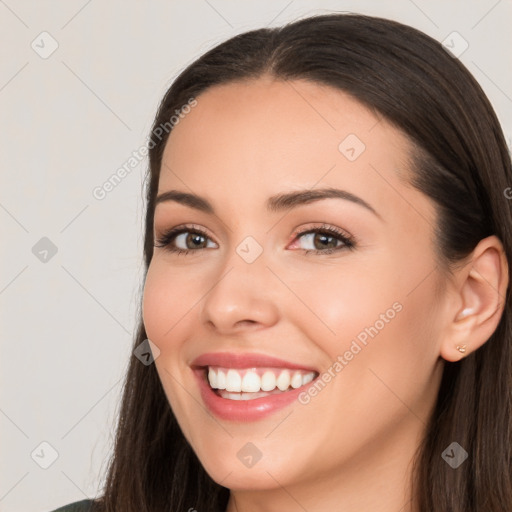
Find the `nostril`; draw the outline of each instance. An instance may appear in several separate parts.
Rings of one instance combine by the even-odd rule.
[[[241,320],[236,323],[237,327],[239,325],[243,326],[250,325],[258,323],[257,322],[253,320],[248,319],[246,320]]]

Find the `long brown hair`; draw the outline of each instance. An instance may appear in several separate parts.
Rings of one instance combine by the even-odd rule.
[[[169,119],[192,98],[196,98],[209,87],[233,81],[252,80],[267,74],[282,80],[304,79],[343,90],[403,131],[416,147],[411,157],[412,185],[434,200],[438,214],[436,249],[442,270],[450,273],[461,259],[470,254],[480,240],[494,233],[502,241],[508,262],[512,262],[512,206],[503,193],[512,183],[511,161],[502,130],[487,97],[467,69],[438,42],[414,28],[386,19],[353,14],[336,13],[305,18],[278,28],[253,30],[231,38],[202,55],[179,75],[165,95],[156,114],[150,142],[144,251],[146,272],[153,254],[153,217],[163,150],[170,132]],[[419,512],[510,512],[512,508],[511,464],[512,359],[511,302],[509,285],[501,321],[490,339],[479,349],[456,363],[446,362],[435,409],[429,421],[426,437],[418,450],[414,468],[414,496],[419,498]],[[214,482],[206,473],[182,433],[173,414],[153,364],[146,366],[132,356],[126,377],[113,454],[108,469],[102,497],[95,502],[95,510],[106,512],[157,512],[195,509],[201,512],[224,512],[230,491]],[[469,460],[453,470],[440,455],[455,440],[469,453]],[[133,349],[147,339],[140,313]]]

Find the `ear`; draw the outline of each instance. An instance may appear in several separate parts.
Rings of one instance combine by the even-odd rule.
[[[480,347],[489,339],[496,329],[502,316],[509,279],[509,272],[507,259],[501,241],[496,236],[492,235],[480,241],[468,259],[468,263],[461,269],[457,270],[454,281],[453,295],[449,298],[453,305],[448,308],[449,315],[446,327],[443,331],[440,347],[440,356],[448,361],[457,361]]]

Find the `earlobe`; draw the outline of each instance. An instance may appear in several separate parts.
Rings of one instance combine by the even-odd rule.
[[[480,241],[476,247],[468,264],[458,271],[455,281],[457,289],[457,300],[453,301],[458,307],[448,324],[440,347],[440,355],[447,361],[458,361],[483,345],[492,335],[498,326],[503,311],[505,294],[508,284],[508,263],[500,240],[494,235]]]
[[[475,312],[474,308],[470,307],[466,307],[458,314],[457,319],[458,320],[462,320],[467,317],[471,315]],[[466,352],[467,348],[467,344],[456,345],[456,348],[463,356]]]

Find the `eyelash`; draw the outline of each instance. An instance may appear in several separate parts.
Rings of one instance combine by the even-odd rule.
[[[311,233],[320,234],[324,234],[338,239],[344,244],[335,248],[331,248],[324,250],[315,250],[301,249],[306,254],[312,253],[325,255],[345,249],[353,250],[356,245],[354,237],[346,235],[340,230],[332,226],[324,225],[320,227],[311,229],[296,233],[294,239]],[[196,252],[205,248],[197,249],[182,249],[171,246],[171,242],[180,234],[189,232],[190,233],[197,234],[205,238],[209,238],[205,232],[197,228],[183,226],[171,229],[165,232],[156,242],[155,247],[165,248],[170,252],[178,254],[187,254],[192,252]]]

